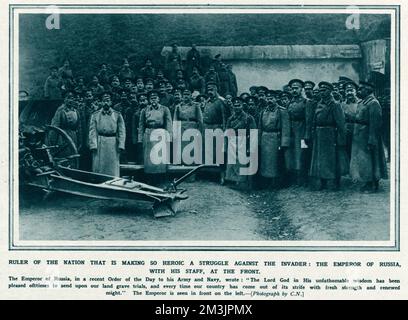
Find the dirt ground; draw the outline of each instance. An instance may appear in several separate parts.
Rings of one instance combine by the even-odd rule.
[[[306,188],[294,187],[277,190],[241,191],[228,186],[222,186],[215,182],[201,180],[183,184],[188,190],[189,199],[181,202],[176,216],[155,219],[149,207],[130,206],[116,203],[82,198],[60,194],[53,194],[44,200],[39,194],[20,192],[20,239],[26,240],[253,240],[389,240],[389,181],[382,181],[380,192],[375,194],[364,194],[359,192],[357,185],[352,184],[350,180],[344,179],[342,189],[338,191],[312,191]]]

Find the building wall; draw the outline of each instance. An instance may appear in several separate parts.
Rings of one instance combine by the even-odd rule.
[[[364,64],[362,70],[362,77],[369,78],[371,72],[378,72],[386,75],[386,69],[389,69],[390,58],[387,54],[387,48],[390,42],[385,39],[381,39],[379,40],[374,40],[361,43],[361,49],[363,57]]]
[[[338,81],[338,77],[342,75],[350,78],[355,81],[359,80],[361,61],[360,59],[313,59],[301,60],[231,60],[226,62],[232,64],[233,70],[237,77],[239,93],[246,92],[251,85],[264,85],[271,89],[280,89],[292,79],[297,78],[314,81],[316,84],[320,81],[327,81],[334,82]]]

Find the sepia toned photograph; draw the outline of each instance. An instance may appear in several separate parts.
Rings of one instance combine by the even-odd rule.
[[[206,241],[209,247],[215,241],[235,241],[306,242],[394,241],[396,236],[396,211],[393,203],[399,157],[397,78],[395,74],[397,43],[394,16],[388,12],[365,12],[364,7],[312,13],[297,7],[280,13],[271,7],[264,12],[248,9],[237,12],[211,10],[211,6],[204,10],[175,13],[162,10],[146,13],[141,10],[84,8],[66,12],[64,7],[54,7],[35,13],[20,12],[14,22],[15,43],[12,49],[18,80],[13,90],[19,95],[10,111],[16,120],[11,135],[18,175],[13,177],[18,187],[15,226],[21,241],[149,241],[183,241],[187,247],[193,241]]]

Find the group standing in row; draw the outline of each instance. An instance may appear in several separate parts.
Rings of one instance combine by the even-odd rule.
[[[246,129],[248,142],[244,147],[251,150],[249,129],[258,129],[259,170],[255,176],[243,176],[239,174],[240,164],[225,164],[223,158],[221,180],[247,184],[248,180],[255,181],[257,185],[280,187],[284,181],[303,186],[316,180],[318,189],[325,189],[331,181],[335,189],[339,188],[342,175],[350,174],[353,179],[363,182],[362,191],[378,191],[379,179],[388,177],[382,141],[382,113],[380,104],[374,95],[374,85],[369,82],[356,83],[345,77],[340,77],[338,83],[321,82],[316,86],[312,81],[292,80],[280,90],[270,90],[264,86],[252,86],[248,92],[237,96],[238,88],[235,75],[217,56],[203,78],[198,71],[202,69],[198,51],[194,47],[187,56],[188,64],[180,70],[180,57],[176,48],[168,55],[165,73],[153,67],[149,59],[136,77],[126,60],[119,74],[107,75],[107,65],[103,64],[98,74],[92,77],[92,81],[86,86],[81,78],[74,80],[67,64],[62,69],[53,68],[45,86],[45,95],[54,99],[51,82],[56,79],[56,85],[64,96],[64,101],[51,122],[67,131],[81,152],[81,165],[83,169],[119,176],[119,161],[143,164],[146,174],[164,174],[167,169],[166,164],[158,165],[151,157],[151,150],[154,146],[150,138],[151,131],[160,128],[165,129],[171,134],[174,120],[181,124],[181,133],[192,128],[202,132],[206,129],[236,130]],[[168,157],[173,162],[180,157],[173,154]],[[187,142],[181,141],[181,153]],[[170,137],[174,144],[180,137]],[[203,153],[209,151],[203,146]],[[227,70],[228,78],[223,72]]]

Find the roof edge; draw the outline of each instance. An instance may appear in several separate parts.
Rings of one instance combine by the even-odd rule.
[[[346,59],[357,59],[362,57],[360,45],[354,44],[348,45],[274,45],[252,46],[197,46],[197,48],[203,56],[207,55],[212,57],[220,53],[223,60],[264,60],[287,59],[331,59],[335,58]],[[178,47],[180,54],[184,60],[191,47]],[[171,50],[171,46],[164,46],[161,52],[161,56],[166,56]]]

